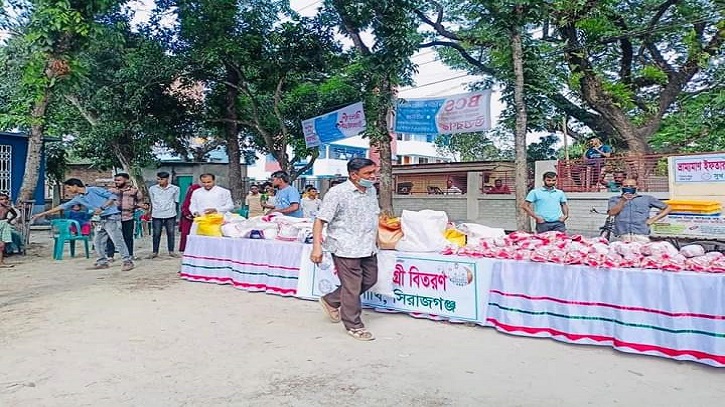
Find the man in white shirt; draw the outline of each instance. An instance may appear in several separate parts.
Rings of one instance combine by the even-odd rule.
[[[192,195],[189,209],[194,217],[215,213],[224,213],[234,210],[234,204],[229,190],[215,185],[215,174],[207,173],[200,175],[200,183],[202,187],[194,191]]]
[[[157,184],[149,188],[153,234],[152,243],[152,254],[148,256],[149,260],[158,257],[162,228],[166,228],[167,246],[170,257],[180,257],[174,250],[175,242],[175,227],[180,191],[179,187],[169,183],[170,174],[164,171],[157,173]]]
[[[314,187],[309,187],[305,196],[301,200],[301,204],[303,211],[303,217],[308,218],[315,218],[321,204],[321,201],[318,196],[318,190]]]

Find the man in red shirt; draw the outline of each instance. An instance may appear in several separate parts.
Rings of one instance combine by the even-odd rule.
[[[497,178],[494,182],[494,186],[486,192],[489,194],[511,194],[511,192],[508,186],[504,185],[502,180]]]

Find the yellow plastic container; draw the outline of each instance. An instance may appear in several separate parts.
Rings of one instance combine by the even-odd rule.
[[[665,200],[664,202],[670,206],[673,212],[684,212],[702,214],[710,214],[722,212],[722,204],[718,201],[707,201],[685,200]]]

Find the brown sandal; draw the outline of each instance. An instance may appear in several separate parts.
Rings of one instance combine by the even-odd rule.
[[[340,322],[341,319],[339,309],[333,307],[328,303],[325,301],[323,297],[320,297],[319,301],[323,309],[329,318],[331,322],[336,323]]]
[[[365,328],[354,328],[347,331],[349,335],[358,340],[363,341],[371,341],[375,339],[374,335],[369,331]]]

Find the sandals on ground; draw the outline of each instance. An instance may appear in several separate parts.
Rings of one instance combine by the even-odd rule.
[[[323,309],[329,318],[331,322],[336,323],[340,322],[341,319],[339,309],[333,307],[328,303],[325,301],[323,297],[320,297],[319,301]]]
[[[371,341],[375,339],[374,335],[369,331],[365,328],[354,328],[347,331],[349,335],[358,340],[363,341]]]

